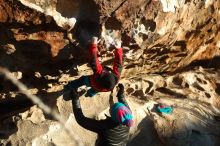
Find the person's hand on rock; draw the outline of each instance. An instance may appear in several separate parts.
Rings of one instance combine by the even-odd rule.
[[[117,49],[121,48],[122,42],[121,40],[116,40],[114,45],[116,49]]]
[[[93,36],[90,42],[93,44],[97,44],[96,45],[100,42],[100,38],[99,40],[98,37]]]
[[[118,90],[119,88],[117,95],[115,96],[119,97],[123,97],[124,93],[124,85],[120,83],[118,85]]]

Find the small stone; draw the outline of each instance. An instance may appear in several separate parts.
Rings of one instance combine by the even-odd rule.
[[[59,83],[68,81],[70,77],[68,74],[62,74],[58,81]]]
[[[45,79],[50,80],[56,80],[57,78],[58,77],[53,77],[49,75],[44,76]]]
[[[40,73],[41,72],[35,72],[35,77],[40,78],[42,77]]]
[[[16,50],[13,44],[6,44],[8,45],[4,45],[3,48],[5,52],[5,53],[9,55],[14,53]]]
[[[20,116],[13,116],[12,119],[13,122],[16,122],[22,119],[21,118]]]
[[[20,79],[22,78],[22,72],[18,71],[19,72],[12,72],[12,74],[15,78],[19,80]]]
[[[33,88],[28,90],[31,94],[37,94],[38,91],[40,91],[36,88]]]
[[[13,92],[11,92],[9,93],[10,97],[15,98],[17,95]]]
[[[167,63],[171,62],[171,58],[168,57],[165,61]]]
[[[48,84],[47,83],[48,87],[52,88],[53,86],[53,84]]]

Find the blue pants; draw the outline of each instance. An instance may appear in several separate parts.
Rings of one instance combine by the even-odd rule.
[[[78,88],[84,85],[88,86],[86,87],[90,87],[92,88],[88,90],[85,96],[87,97],[89,97],[87,96],[92,97],[98,93],[98,92],[94,90],[91,86],[89,82],[89,76],[83,76],[78,79],[70,82],[63,88],[66,90],[70,90],[74,88]]]

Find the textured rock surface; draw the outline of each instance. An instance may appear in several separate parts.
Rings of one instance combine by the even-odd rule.
[[[126,87],[126,93],[135,117],[135,125],[130,132],[129,146],[137,145],[142,146],[160,146],[164,145],[175,146],[220,146],[220,126],[220,65],[220,1],[208,0],[115,0],[108,1],[104,0],[61,0],[57,1],[49,0],[0,0],[0,48],[0,66],[7,67],[15,77],[28,86],[31,93],[36,94],[53,109],[57,110],[65,121],[68,128],[78,135],[83,143],[89,146],[95,143],[96,135],[80,127],[76,122],[73,115],[70,101],[64,101],[61,92],[65,83],[83,75],[92,73],[91,69],[86,65],[86,42],[93,34],[98,36],[102,39],[99,45],[100,51],[100,60],[106,65],[111,66],[112,56],[111,44],[115,38],[119,38],[123,41],[124,51],[124,66],[121,81]],[[12,83],[0,75],[0,145],[31,145],[35,146],[74,145],[74,142],[54,119],[49,115],[44,114],[40,109],[20,93]],[[86,98],[82,95],[81,100],[84,112],[89,117],[104,118],[104,114],[108,114],[108,105],[109,93],[100,93],[94,98]],[[159,103],[170,105],[175,109],[171,115],[157,114],[154,106]],[[71,27],[75,27],[70,31],[73,35],[74,40],[69,40],[67,32]],[[82,91],[87,90],[82,87]]]

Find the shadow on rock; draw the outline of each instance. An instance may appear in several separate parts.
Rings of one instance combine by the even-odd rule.
[[[152,146],[162,146],[162,145],[158,136],[155,127],[154,129],[154,125],[153,121],[146,117],[146,118],[143,119],[138,126],[138,130],[136,131],[138,131],[133,138],[128,144],[128,146],[149,146],[147,145]]]

